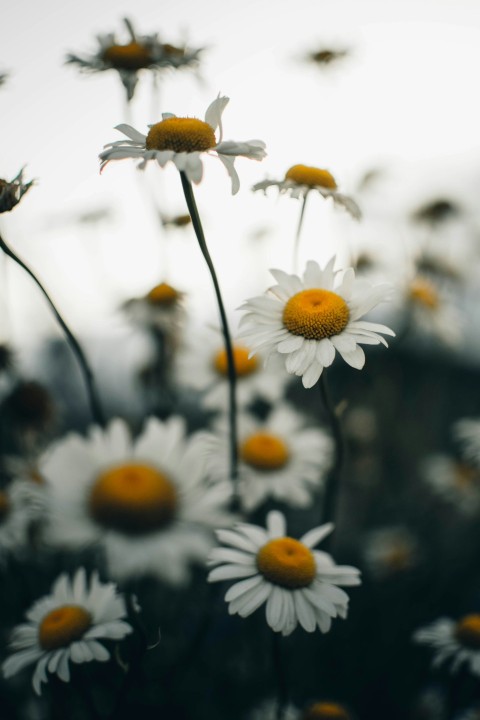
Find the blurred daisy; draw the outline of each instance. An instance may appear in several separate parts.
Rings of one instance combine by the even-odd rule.
[[[140,436],[134,442],[124,421],[116,419],[106,429],[92,428],[87,439],[72,433],[51,448],[40,467],[51,488],[51,512],[47,539],[60,546],[78,547],[100,542],[105,551],[109,571],[113,577],[121,579],[150,574],[172,584],[182,584],[189,580],[191,563],[203,563],[214,542],[210,526],[228,524],[229,516],[225,509],[231,494],[230,484],[225,480],[206,488],[203,440],[198,436],[186,437],[184,419],[173,417],[164,423],[151,417]]]
[[[184,294],[164,281],[154,287],[143,297],[130,299],[123,304],[123,309],[131,320],[135,324],[169,333],[175,332],[181,325],[185,318],[185,310],[183,302]]]
[[[90,72],[102,72],[110,70],[117,71],[127,93],[128,102],[132,99],[141,71],[148,70],[156,74],[162,70],[169,69],[196,68],[199,63],[199,57],[203,49],[191,49],[185,46],[179,47],[160,41],[158,34],[140,35],[136,33],[130,20],[125,18],[124,23],[129,36],[129,41],[123,45],[113,33],[96,36],[98,47],[93,53],[82,55],[68,53],[65,63],[76,65],[83,71]]]
[[[440,497],[457,506],[459,510],[468,514],[479,512],[480,506],[480,471],[468,463],[460,461],[446,454],[437,453],[425,458],[421,466],[421,472],[423,477],[428,484]]]
[[[0,74],[0,86],[4,85],[7,80],[8,76],[8,73],[3,72],[1,73]]]
[[[390,296],[390,286],[384,284],[372,287],[361,281],[355,281],[353,269],[334,271],[334,257],[322,271],[315,261],[308,261],[302,280],[296,275],[290,275],[280,270],[270,270],[278,284],[270,288],[265,295],[248,300],[241,308],[244,312],[241,322],[244,328],[241,336],[252,349],[252,354],[259,350],[284,354],[287,372],[301,376],[304,387],[310,388],[318,381],[324,368],[332,365],[337,350],[348,365],[361,370],[365,361],[365,356],[360,344],[388,344],[379,333],[395,336],[393,331],[383,325],[361,320],[364,315]]]
[[[168,216],[161,214],[160,217],[163,226],[167,229],[172,229],[185,228],[190,226],[192,222],[190,214],[181,214],[170,216]]]
[[[455,720],[480,720],[480,706],[478,707],[469,709],[457,716],[456,716]]]
[[[110,652],[100,640],[121,640],[133,630],[125,620],[126,612],[124,599],[117,594],[115,585],[101,583],[95,571],[88,584],[85,568],[79,568],[71,580],[65,573],[60,576],[52,587],[51,594],[37,601],[26,614],[28,622],[19,625],[13,630],[10,647],[13,652],[2,665],[3,673],[7,679],[29,665],[36,664],[33,680],[33,686],[36,693],[41,695],[41,684],[48,681],[47,672],[55,674],[64,682],[70,682],[70,662],[78,664],[93,661],[106,662],[110,657]]]
[[[473,462],[476,466],[480,466],[480,419],[466,418],[460,420],[455,423],[453,431],[455,436],[461,444],[463,453],[465,457]]]
[[[29,542],[29,532],[34,522],[39,520],[45,514],[45,495],[41,488],[31,483],[27,483],[21,479],[15,479],[0,491],[0,561],[9,552],[15,553],[26,548]]]
[[[283,180],[265,180],[253,185],[253,191],[265,191],[270,187],[277,187],[281,193],[286,193],[295,198],[305,198],[308,193],[313,190],[318,192],[323,198],[331,198],[333,202],[346,210],[356,219],[360,219],[362,213],[355,201],[348,196],[342,194],[338,191],[337,184],[332,174],[328,170],[299,164],[288,169]]]
[[[457,345],[460,341],[462,334],[462,323],[460,314],[445,293],[441,292],[440,286],[431,279],[419,274],[408,281],[403,289],[403,299],[407,320],[411,327],[424,337],[433,337],[448,345]]]
[[[229,604],[228,613],[247,617],[266,602],[266,621],[273,631],[288,635],[299,625],[308,632],[314,632],[317,626],[325,633],[331,628],[331,619],[338,616],[345,618],[347,614],[348,596],[338,585],[352,586],[360,584],[359,571],[351,566],[337,566],[329,554],[312,549],[335,527],[331,523],[312,529],[297,540],[286,535],[286,520],[282,513],[273,511],[267,514],[267,529],[249,524],[237,524],[234,530],[217,530],[219,540],[229,547],[217,547],[210,553],[209,564],[217,566],[209,573],[208,582],[240,579],[226,592],[225,599]]]
[[[27,184],[23,180],[23,174],[24,168],[22,168],[16,176],[10,181],[0,178],[0,213],[6,212],[12,210],[20,201],[23,196],[35,182],[30,180]]]
[[[287,706],[282,713],[282,720],[354,720],[353,715],[344,706],[334,702],[328,701],[310,703],[303,711],[292,705]],[[277,720],[278,714],[278,706],[277,702],[273,700],[269,700],[251,714],[249,720]]]
[[[429,225],[435,228],[443,224],[448,221],[456,218],[462,214],[462,209],[455,201],[445,198],[440,197],[434,199],[415,209],[411,214],[412,221],[416,223]]]
[[[291,407],[284,403],[276,406],[264,423],[244,412],[238,416],[239,439],[239,495],[243,508],[250,512],[270,498],[284,502],[291,507],[306,507],[311,504],[314,493],[321,487],[332,460],[332,441],[326,433],[317,428],[305,428],[305,419]],[[220,424],[221,432],[212,438],[212,447],[209,456],[209,466],[213,477],[221,478],[227,476],[229,464],[227,437],[228,429],[226,421]]]
[[[399,526],[379,529],[371,532],[366,541],[364,551],[365,560],[372,573],[380,577],[384,577],[407,571],[418,563],[418,543],[413,535],[407,528]]]
[[[451,672],[457,672],[463,663],[467,663],[472,674],[480,676],[480,614],[469,614],[456,621],[446,618],[442,618],[416,631],[413,637],[415,642],[430,646],[434,651],[433,666],[437,667],[445,661],[451,662]]]
[[[187,348],[179,355],[176,373],[178,383],[192,387],[203,392],[202,403],[206,408],[214,410],[225,410],[228,405],[228,362],[225,348],[219,345],[209,337],[204,337],[195,344]],[[278,362],[269,362],[266,367],[260,356],[250,357],[251,348],[234,341],[233,350],[236,378],[237,405],[241,409],[258,399],[270,404],[275,403],[283,396],[287,380],[283,371]]]
[[[144,169],[148,160],[156,160],[162,169],[168,162],[173,162],[179,171],[184,173],[191,182],[198,184],[203,176],[203,164],[201,158],[202,153],[217,157],[224,165],[232,181],[232,194],[238,193],[240,185],[239,178],[234,166],[234,159],[240,156],[260,161],[266,156],[265,143],[260,140],[251,140],[242,142],[230,141],[223,141],[222,114],[230,98],[218,96],[208,107],[203,121],[196,118],[180,117],[167,113],[162,114],[162,120],[150,126],[146,136],[127,124],[118,125],[116,129],[122,132],[128,139],[107,144],[100,156],[102,170],[109,161],[127,158],[140,159],[139,168]],[[218,129],[218,138],[214,135]]]

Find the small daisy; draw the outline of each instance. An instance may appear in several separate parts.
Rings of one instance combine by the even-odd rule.
[[[418,563],[418,544],[414,536],[407,528],[399,526],[379,529],[371,532],[367,539],[364,551],[365,560],[372,573],[380,577],[390,576],[410,570]]]
[[[143,297],[130,299],[122,305],[125,312],[135,324],[169,333],[175,332],[185,319],[185,311],[183,302],[184,294],[164,281],[155,286]]]
[[[204,440],[199,436],[186,437],[184,419],[172,416],[165,424],[154,418],[149,418],[141,435],[133,442],[126,423],[118,419],[111,422],[106,429],[92,428],[87,439],[73,433],[53,446],[40,463],[40,470],[50,486],[51,511],[46,539],[55,544],[76,548],[99,542],[104,547],[108,567],[112,577],[120,579],[150,574],[173,584],[183,584],[189,581],[191,563],[203,563],[214,542],[210,526],[229,524],[229,515],[225,509],[230,499],[231,487],[226,479],[206,488]]]
[[[480,470],[466,462],[458,460],[446,454],[436,453],[424,459],[421,468],[422,476],[429,485],[438,495],[454,505],[465,514],[476,514],[480,509]]]
[[[355,201],[350,197],[342,194],[338,191],[336,182],[329,170],[297,164],[288,169],[283,180],[265,180],[253,185],[253,191],[263,190],[266,194],[267,188],[274,186],[278,188],[281,193],[286,193],[295,198],[305,198],[310,191],[315,190],[324,198],[331,198],[335,205],[342,207],[349,212],[351,216],[358,220],[361,216],[361,212]]]
[[[239,494],[242,505],[246,511],[252,511],[269,498],[284,502],[293,507],[306,507],[311,504],[314,494],[321,486],[331,464],[332,454],[332,443],[330,437],[319,428],[305,428],[305,418],[286,404],[280,404],[274,409],[265,422],[261,422],[248,413],[238,415],[239,441]],[[225,477],[228,471],[228,455],[225,451],[228,446],[226,442],[227,427],[224,421],[220,426],[222,432],[212,438],[212,447],[209,456],[209,464],[213,477]]]
[[[234,530],[217,530],[219,540],[229,547],[217,547],[210,553],[209,564],[217,566],[209,573],[208,582],[241,579],[226,592],[225,601],[229,603],[228,613],[247,617],[266,602],[266,621],[273,631],[288,635],[299,625],[308,632],[314,632],[317,625],[323,633],[328,632],[331,626],[331,617],[347,617],[348,595],[338,585],[352,586],[360,584],[359,571],[351,566],[337,566],[329,554],[311,549],[333,530],[333,523],[314,528],[297,540],[286,535],[286,520],[282,513],[273,511],[267,514],[267,530],[252,524],[237,524]]]
[[[9,552],[15,553],[25,549],[30,541],[29,532],[34,522],[42,518],[45,511],[45,498],[43,489],[33,483],[27,483],[22,479],[15,479],[4,488],[0,490],[0,560]]]
[[[35,182],[33,181],[26,183],[23,180],[23,174],[24,168],[22,168],[12,181],[8,181],[0,178],[0,213],[6,212],[12,210],[20,201],[23,196]]]
[[[480,676],[480,614],[469,614],[456,621],[446,618],[442,618],[416,631],[413,637],[414,641],[421,644],[428,645],[434,649],[433,667],[438,666],[447,660],[451,663],[451,672],[457,672],[463,663],[467,663],[472,674]]]
[[[480,419],[466,418],[455,423],[454,428],[454,435],[462,445],[462,449],[465,457],[473,462],[475,466],[480,467]]]
[[[184,173],[191,182],[199,184],[203,176],[203,164],[201,158],[202,153],[218,157],[224,165],[232,181],[232,194],[238,193],[240,185],[239,178],[234,166],[234,159],[240,156],[260,161],[266,156],[265,143],[260,140],[252,140],[241,142],[223,141],[222,114],[230,98],[220,96],[207,107],[204,121],[194,118],[180,117],[167,113],[162,114],[162,120],[150,126],[146,136],[125,123],[115,127],[129,139],[107,144],[100,156],[102,170],[109,161],[127,158],[140,159],[139,168],[144,169],[148,160],[156,160],[162,169],[168,162],[173,162],[179,171]],[[218,139],[215,134],[218,128]]]
[[[37,601],[26,614],[28,622],[14,628],[11,640],[12,655],[2,665],[4,677],[9,678],[27,666],[36,663],[32,681],[35,692],[41,695],[41,684],[48,681],[47,672],[55,674],[64,682],[70,682],[69,661],[79,664],[92,661],[107,662],[111,654],[100,640],[115,641],[122,640],[133,628],[125,621],[126,611],[123,598],[117,594],[115,585],[100,583],[97,572],[93,573],[88,585],[85,569],[79,568],[72,580],[65,574],[60,575],[52,588],[51,594]]]
[[[186,228],[190,226],[192,222],[190,214],[180,214],[169,216],[161,214],[160,217],[163,227],[167,229],[181,229]]]
[[[308,704],[303,711],[292,705],[288,705],[282,712],[282,720],[354,720],[352,713],[343,706],[335,702],[329,701],[320,701]],[[274,700],[269,700],[251,714],[249,720],[277,720],[278,714],[278,703]]]
[[[168,43],[161,42],[157,34],[147,35],[140,35],[136,33],[130,20],[124,18],[124,23],[129,36],[129,41],[125,44],[120,43],[113,33],[97,36],[98,47],[96,51],[88,55],[79,55],[71,53],[67,55],[66,63],[79,66],[82,71],[95,73],[111,70],[117,71],[127,93],[128,101],[132,100],[139,77],[139,73],[144,70],[148,70],[158,74],[161,70],[169,69],[196,68],[199,63],[199,57],[203,49],[191,49],[187,47],[177,47]]]
[[[244,330],[241,335],[254,352],[264,350],[269,354],[273,352],[285,355],[286,372],[302,377],[303,387],[310,388],[318,381],[324,368],[332,365],[337,350],[348,365],[361,370],[365,361],[365,356],[360,344],[388,344],[379,333],[395,336],[394,332],[384,325],[361,320],[364,315],[382,301],[387,300],[390,294],[390,286],[384,284],[372,287],[361,281],[355,281],[353,269],[334,271],[334,257],[322,271],[315,261],[308,261],[302,280],[296,275],[290,275],[280,270],[270,270],[278,284],[270,288],[265,295],[248,300],[241,308],[245,313],[241,320]]]
[[[350,53],[349,49],[339,48],[335,48],[327,46],[321,47],[307,53],[305,57],[306,61],[315,65],[320,68],[324,69],[336,64],[340,61],[348,57]]]

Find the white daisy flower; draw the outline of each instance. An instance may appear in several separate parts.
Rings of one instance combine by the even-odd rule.
[[[110,575],[119,579],[151,574],[171,584],[183,584],[189,581],[191,563],[203,563],[213,544],[213,534],[210,527],[228,524],[229,516],[225,509],[231,497],[231,485],[225,480],[206,488],[204,442],[200,435],[186,437],[185,420],[174,416],[164,423],[152,417],[148,420],[142,434],[132,441],[126,422],[116,419],[104,430],[94,426],[86,439],[73,433],[50,448],[39,468],[51,487],[51,511],[46,537],[51,543],[69,547],[78,547],[99,542],[104,549]]]
[[[226,592],[225,599],[229,604],[229,613],[247,617],[266,602],[266,621],[273,631],[280,632],[285,636],[291,634],[298,624],[308,632],[314,632],[317,626],[325,633],[331,628],[331,617],[347,617],[348,595],[338,585],[352,586],[360,584],[359,571],[351,566],[337,566],[329,554],[312,549],[335,527],[331,523],[312,529],[297,540],[286,535],[286,520],[282,513],[273,510],[267,516],[267,529],[246,523],[237,524],[233,530],[217,530],[219,540],[229,547],[217,547],[210,553],[209,564],[217,566],[209,573],[208,582],[241,579]]]
[[[71,581],[64,572],[53,585],[51,594],[37,601],[26,614],[27,622],[14,628],[11,640],[12,655],[2,664],[4,678],[9,678],[27,666],[36,663],[33,679],[33,686],[36,693],[41,695],[41,685],[48,680],[47,673],[55,674],[64,682],[70,682],[69,661],[79,664],[93,660],[103,662],[110,660],[110,652],[100,640],[122,640],[133,628],[124,620],[126,613],[124,599],[117,594],[114,583],[101,583],[95,571],[88,584],[85,569],[80,567]]]
[[[461,444],[464,455],[468,460],[472,461],[475,465],[480,467],[480,419],[468,418],[464,418],[455,423],[453,432],[455,436]]]
[[[27,184],[23,180],[23,174],[24,168],[22,168],[14,178],[10,181],[0,178],[0,213],[6,212],[12,210],[20,201],[23,196],[35,182],[30,180]]]
[[[130,20],[125,18],[124,23],[130,39],[126,44],[122,44],[113,33],[98,35],[96,39],[98,44],[97,50],[89,54],[79,55],[70,52],[66,58],[66,63],[79,66],[81,70],[92,73],[113,70],[117,71],[126,90],[128,102],[132,99],[141,71],[148,70],[157,74],[162,70],[169,69],[196,68],[199,63],[199,57],[203,49],[192,49],[185,46],[179,47],[161,41],[156,33],[149,35],[140,35],[136,33]]]
[[[188,386],[202,392],[202,404],[209,410],[226,410],[228,406],[229,388],[227,354],[219,334],[203,336],[183,349],[177,356],[176,376],[178,384]],[[241,409],[258,399],[271,404],[276,403],[284,395],[287,379],[279,362],[270,362],[266,366],[259,354],[251,357],[251,348],[240,342],[233,340],[233,350],[236,379],[237,406]]]
[[[164,113],[160,122],[149,126],[149,131],[146,136],[127,124],[118,125],[116,129],[124,133],[128,139],[107,144],[100,156],[102,170],[109,161],[127,158],[140,159],[139,168],[144,169],[148,160],[156,160],[162,169],[168,162],[173,162],[179,171],[183,172],[191,182],[199,184],[203,176],[203,164],[201,158],[202,153],[218,157],[224,165],[232,181],[232,194],[237,193],[240,187],[239,177],[234,167],[234,159],[239,156],[260,161],[266,156],[265,143],[260,140],[252,140],[241,142],[223,140],[222,113],[229,101],[227,97],[219,96],[208,107],[203,121],[196,118],[178,117],[169,113]],[[218,138],[214,135],[218,131]]]
[[[433,666],[437,667],[445,661],[451,662],[451,672],[457,672],[463,663],[467,663],[472,674],[480,676],[480,614],[469,614],[456,621],[446,618],[441,618],[415,632],[413,638],[415,642],[430,646],[434,651]]]
[[[399,526],[378,529],[370,532],[365,543],[364,554],[365,560],[372,573],[380,578],[411,570],[418,562],[418,542],[411,532],[405,527]]]
[[[332,365],[337,350],[349,365],[360,370],[365,363],[365,356],[360,344],[388,344],[379,333],[395,336],[394,332],[384,325],[361,320],[363,316],[381,302],[389,298],[390,286],[384,284],[372,287],[364,281],[355,281],[354,271],[350,268],[344,271],[334,271],[334,257],[322,271],[315,261],[308,261],[302,280],[296,275],[290,275],[280,270],[270,270],[278,284],[270,288],[265,295],[248,300],[241,308],[245,313],[241,320],[244,330],[240,335],[252,349],[252,354],[259,350],[285,355],[286,372],[302,377],[303,387],[310,388],[318,381],[324,368]]]
[[[307,194],[313,190],[318,192],[324,198],[331,198],[334,204],[342,207],[349,212],[351,216],[357,220],[361,218],[361,212],[356,202],[350,197],[338,192],[337,184],[332,174],[328,170],[299,164],[291,167],[287,171],[283,180],[271,180],[267,179],[254,185],[252,190],[257,191],[261,190],[265,192],[270,187],[277,187],[281,193],[286,193],[295,198],[305,198]]]
[[[419,274],[409,280],[401,290],[402,298],[404,305],[404,310],[407,316],[407,322],[411,324],[412,329],[419,332],[423,337],[433,337],[450,346],[458,346],[462,336],[462,319],[459,311],[452,303],[450,297],[442,291],[439,285],[429,278]]]
[[[282,710],[282,720],[354,720],[352,713],[344,706],[332,701],[319,701],[310,704],[305,707],[303,711],[293,705],[289,705]],[[278,703],[274,700],[267,700],[258,708],[251,713],[248,720],[277,720],[278,716]]]
[[[33,523],[41,519],[45,512],[45,495],[42,488],[22,479],[14,479],[8,486],[0,490],[0,561],[7,553],[20,551],[28,546],[29,538],[29,532]]]
[[[453,504],[460,510],[467,514],[476,514],[480,509],[480,470],[467,463],[456,459],[446,454],[437,453],[429,456],[422,461],[421,470],[422,476],[428,484],[440,497]]]
[[[183,302],[184,294],[164,281],[155,286],[143,297],[130,299],[123,304],[123,309],[133,323],[149,328],[156,329],[168,333],[176,332],[185,319],[185,310]]]
[[[325,476],[331,465],[333,450],[331,438],[320,428],[305,428],[305,418],[283,402],[273,410],[266,421],[262,422],[245,412],[238,415],[239,447],[239,495],[243,508],[250,512],[270,498],[283,502],[293,507],[308,507],[311,503],[315,492],[322,487]],[[212,436],[212,446],[208,461],[212,477],[221,478],[227,475],[229,464],[227,437],[228,429],[226,421],[222,418],[219,435]]]

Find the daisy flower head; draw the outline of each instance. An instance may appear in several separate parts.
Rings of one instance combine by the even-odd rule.
[[[283,180],[271,180],[267,179],[254,185],[252,191],[265,191],[270,187],[277,187],[281,194],[287,193],[294,198],[304,198],[312,191],[317,191],[324,199],[331,198],[334,204],[342,207],[349,212],[351,216],[357,220],[361,218],[361,212],[356,202],[350,197],[339,192],[335,178],[328,170],[320,168],[297,164],[288,169]]]
[[[380,578],[384,578],[408,571],[418,563],[418,543],[412,533],[406,527],[398,526],[378,529],[371,532],[367,539],[364,551],[365,560],[372,573]]]
[[[123,309],[133,323],[139,325],[168,333],[176,332],[185,319],[185,310],[183,302],[184,294],[164,281],[154,286],[154,287],[142,297],[130,299],[123,304]]]
[[[109,161],[127,158],[140,159],[139,168],[144,169],[148,161],[155,160],[162,168],[169,162],[173,162],[179,171],[184,173],[191,182],[199,184],[203,176],[203,166],[201,155],[205,154],[217,157],[224,165],[231,179],[232,185],[232,194],[238,193],[240,185],[239,178],[234,166],[234,159],[239,156],[261,161],[266,155],[264,142],[256,139],[240,142],[223,140],[222,114],[230,99],[220,95],[207,108],[204,120],[191,117],[178,117],[169,113],[163,113],[161,121],[149,126],[149,133],[145,135],[126,124],[117,125],[116,129],[122,132],[128,139],[107,144],[100,156],[102,170]]]
[[[473,613],[462,617],[456,621],[448,618],[441,618],[415,632],[413,638],[416,643],[430,646],[434,650],[433,666],[436,667],[448,660],[451,672],[457,672],[464,663],[468,665],[470,672],[475,675],[480,676],[480,614]]]
[[[456,422],[454,426],[454,435],[460,443],[465,457],[480,468],[480,419],[472,418],[465,418]]]
[[[337,566],[329,554],[313,549],[335,527],[331,523],[312,529],[297,540],[286,535],[286,521],[284,515],[276,510],[267,514],[266,529],[252,524],[238,523],[233,530],[217,530],[218,539],[228,547],[215,548],[209,555],[209,564],[216,566],[209,574],[208,582],[239,579],[227,592],[225,596],[229,613],[247,617],[262,605],[266,603],[266,621],[274,632],[280,632],[285,636],[290,635],[299,623],[306,632],[314,632],[317,625],[324,634],[330,630],[332,617],[347,617],[348,596],[338,585],[351,586],[360,584],[359,571],[351,566]]]
[[[45,495],[42,488],[35,484],[21,479],[15,479],[5,487],[0,490],[0,561],[9,553],[14,553],[27,549],[30,537],[29,533],[33,523],[41,519],[45,512]]]
[[[69,52],[66,58],[66,63],[78,66],[82,71],[93,73],[114,70],[118,73],[126,91],[128,101],[132,100],[138,81],[140,72],[148,70],[156,74],[167,69],[197,68],[199,63],[199,57],[203,49],[195,49],[184,46],[178,47],[160,40],[157,33],[149,35],[141,35],[136,32],[131,21],[125,17],[123,21],[129,37],[127,43],[122,43],[114,33],[102,34],[97,36],[97,48],[93,53],[80,55]]]
[[[346,48],[334,47],[325,45],[308,52],[304,57],[305,60],[321,69],[325,69],[335,65],[346,58],[350,55],[350,51]]]
[[[424,479],[435,493],[446,501],[453,504],[458,510],[469,515],[477,513],[480,509],[480,470],[468,462],[456,459],[446,454],[436,453],[425,458],[421,466],[421,472]]]
[[[73,433],[58,442],[45,454],[40,470],[50,486],[51,508],[45,539],[53,544],[75,548],[99,542],[104,549],[109,573],[115,580],[150,574],[168,583],[180,585],[189,582],[191,564],[204,562],[214,542],[211,528],[229,524],[230,516],[226,510],[231,494],[231,485],[225,480],[206,487],[204,442],[200,435],[187,437],[184,419],[172,416],[165,424],[153,417],[148,420],[140,436],[133,441],[125,421],[113,420],[105,430],[93,427],[86,439]]]
[[[106,662],[110,657],[110,652],[102,641],[120,641],[133,630],[125,620],[126,614],[125,601],[118,595],[114,583],[100,583],[97,572],[93,573],[88,582],[85,568],[79,568],[72,579],[65,572],[56,580],[49,595],[38,600],[26,613],[27,622],[14,627],[11,639],[12,654],[3,663],[2,669],[5,678],[9,678],[29,665],[36,664],[32,681],[35,692],[40,695],[42,683],[48,682],[47,672],[54,675],[64,682],[70,682],[70,662],[78,664],[91,661]]]
[[[305,428],[305,418],[284,402],[273,409],[266,421],[262,422],[249,413],[240,413],[238,418],[239,438],[239,493],[241,504],[246,511],[251,512],[270,498],[283,502],[292,507],[308,507],[312,502],[315,492],[322,487],[325,476],[331,465],[333,450],[331,438],[320,428]],[[228,470],[227,437],[228,427],[223,417],[217,434],[213,436],[209,462],[212,477],[224,478]]]
[[[381,302],[389,299],[391,288],[386,284],[371,286],[363,281],[356,281],[353,268],[342,271],[334,271],[335,258],[332,258],[323,271],[315,261],[308,261],[302,280],[295,274],[290,275],[280,270],[270,270],[278,284],[273,286],[263,295],[246,301],[241,308],[244,312],[240,322],[243,329],[241,336],[252,349],[252,354],[259,350],[284,356],[286,372],[302,377],[303,387],[309,388],[316,384],[324,368],[332,365],[337,350],[348,365],[360,370],[365,364],[365,356],[361,344],[387,344],[380,333],[395,336],[389,327],[360,319]]]
[[[0,213],[7,212],[13,209],[20,201],[24,195],[34,183],[34,181],[24,182],[23,177],[24,168],[22,168],[14,178],[10,181],[0,178]]]

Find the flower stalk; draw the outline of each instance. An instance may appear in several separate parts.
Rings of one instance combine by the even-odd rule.
[[[303,226],[305,211],[307,200],[309,194],[310,193],[306,192],[303,197],[302,201],[300,214],[295,237],[293,250],[292,261],[292,271],[294,274],[298,274],[298,266],[299,252],[300,238]]]
[[[340,487],[345,455],[345,444],[341,424],[333,404],[327,382],[326,373],[326,368],[321,374],[319,386],[321,398],[323,406],[327,413],[334,440],[335,450],[334,464],[327,478],[324,494],[322,513],[320,523],[323,524],[330,522],[334,522],[337,499]],[[332,538],[327,538],[326,545],[330,542]]]

